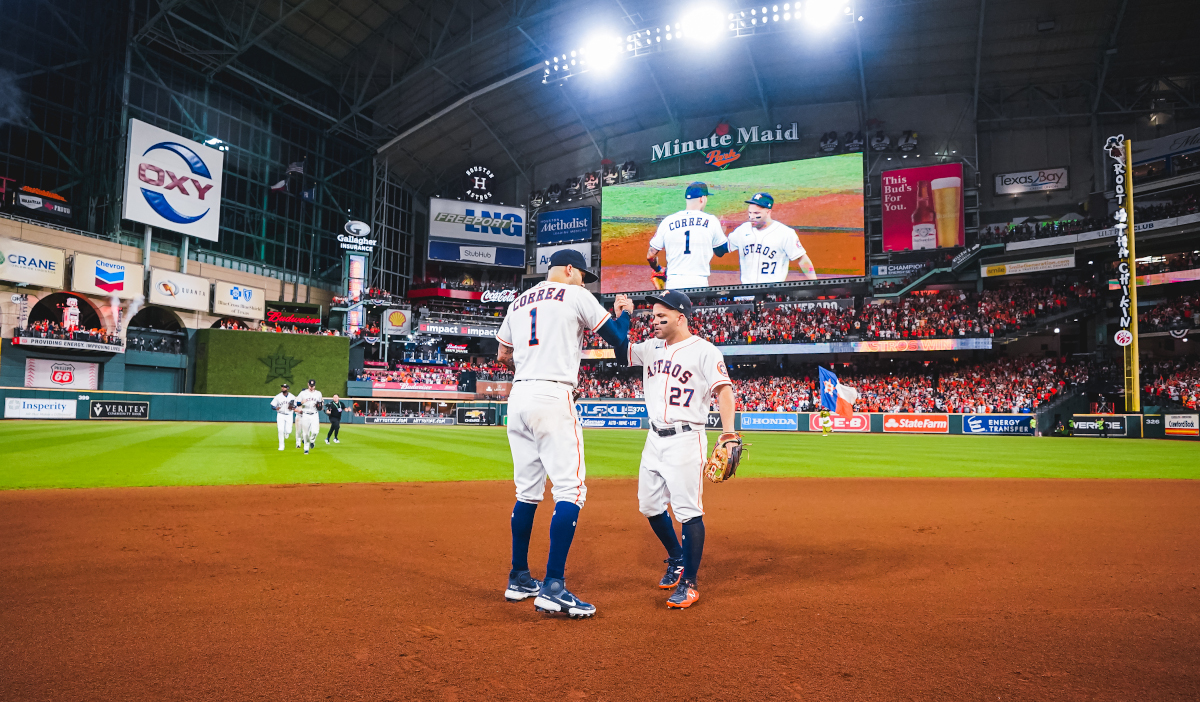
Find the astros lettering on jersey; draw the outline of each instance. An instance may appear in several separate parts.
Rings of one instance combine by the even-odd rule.
[[[777,221],[773,221],[759,231],[749,221],[740,225],[728,236],[730,247],[738,249],[741,280],[741,284],[769,283],[785,281],[789,272],[790,262],[801,258],[806,252],[795,231],[790,227]]]
[[[670,347],[664,340],[652,339],[629,346],[629,366],[643,365],[643,384],[649,418],[660,425],[668,425],[681,422],[704,426],[707,422],[711,396],[721,385],[732,385],[720,351],[711,343],[697,336],[693,336]]]
[[[683,210],[668,216],[661,222],[649,244],[651,248],[664,251],[666,255],[667,278],[666,283],[667,288],[708,286],[713,251],[728,242],[719,219],[714,215],[698,210]]]

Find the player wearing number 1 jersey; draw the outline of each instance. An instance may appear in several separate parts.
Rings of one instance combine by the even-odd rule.
[[[655,272],[653,279],[661,281],[664,269],[658,264],[658,252],[666,251],[665,284],[655,283],[656,287],[670,289],[708,287],[711,268],[711,260],[714,255],[721,257],[730,251],[720,220],[716,216],[702,211],[708,200],[708,189],[704,182],[692,182],[685,191],[686,209],[667,216],[660,224],[650,242],[646,260]]]
[[[730,249],[738,250],[741,284],[756,284],[786,281],[791,261],[795,261],[805,278],[812,280],[817,278],[813,265],[795,231],[790,227],[772,219],[773,197],[767,193],[757,193],[747,202],[749,221],[738,226],[728,237]]]
[[[584,334],[591,329],[615,347],[626,344],[630,317],[624,314],[615,321],[582,284],[596,280],[579,251],[563,250],[552,255],[547,280],[520,294],[509,307],[498,334],[498,361],[516,371],[508,405],[508,438],[513,459],[516,502],[511,515],[513,556],[505,598],[514,602],[534,597],[537,611],[562,612],[574,618],[593,616],[597,608],[575,597],[565,587],[565,564],[580,512],[586,499],[584,448],[580,421],[575,409],[573,391],[577,383]],[[550,525],[550,547],[544,582],[531,577],[527,560],[535,510],[543,498],[546,478],[551,479],[554,510]]]
[[[640,509],[667,551],[667,571],[657,585],[663,589],[675,589],[666,602],[669,608],[687,608],[699,599],[696,580],[704,545],[703,471],[708,455],[706,429],[711,398],[717,398],[724,435],[734,436],[734,391],[720,351],[709,342],[689,332],[688,321],[693,305],[683,292],[669,290],[652,298],[654,338],[635,344],[617,346],[617,361],[626,360],[630,366],[642,366],[644,387],[650,429],[640,462],[638,496]],[[683,540],[680,545],[667,511],[668,505],[682,526]],[[617,313],[633,306],[622,296],[617,299]]]

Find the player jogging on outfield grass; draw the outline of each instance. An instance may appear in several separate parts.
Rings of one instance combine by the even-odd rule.
[[[706,183],[692,182],[685,190],[686,209],[667,216],[659,225],[648,246],[647,261],[655,273],[652,277],[656,288],[663,289],[708,287],[711,268],[711,260],[714,255],[722,257],[730,250],[719,218],[703,211],[709,195]],[[658,263],[658,251],[665,251],[666,261],[665,271]]]
[[[290,434],[293,428],[293,414],[297,396],[290,394],[288,383],[282,383],[280,392],[271,401],[271,406],[277,413],[277,430],[279,445],[278,450],[285,450],[285,440]]]
[[[817,278],[814,267],[796,233],[791,227],[772,219],[773,198],[769,193],[759,192],[748,201],[748,221],[738,226],[728,237],[729,247],[739,252],[739,265],[742,284],[757,284],[786,281],[791,261],[797,261],[798,268],[806,279],[813,280]]]
[[[670,290],[646,300],[653,303],[654,338],[639,343],[616,346],[617,361],[643,367],[643,382],[650,428],[640,462],[638,496],[640,510],[668,552],[667,570],[657,587],[675,590],[666,601],[669,608],[688,608],[700,598],[696,585],[705,539],[703,500],[704,469],[708,458],[706,428],[711,396],[717,399],[723,430],[720,441],[737,437],[734,427],[734,391],[721,353],[712,343],[691,334],[687,324],[693,307],[686,293]],[[681,546],[667,511],[668,504],[682,527],[683,540]],[[634,307],[624,295],[617,297],[615,310],[619,314]]]
[[[330,424],[330,428],[325,440],[325,444],[329,444],[331,437],[334,443],[340,443],[339,439],[341,418],[344,408],[341,403],[339,396],[335,393],[330,401],[326,402],[323,408],[329,419]]]
[[[323,402],[322,394],[316,388],[316,383],[315,379],[309,379],[307,388],[300,393],[297,397],[300,415],[298,426],[298,432],[304,447],[304,453],[308,454],[310,450],[315,447],[315,441],[319,434],[319,416],[318,411]]]
[[[581,252],[562,249],[551,256],[547,278],[512,301],[496,338],[499,343],[497,361],[515,371],[508,403],[508,438],[513,459],[516,500],[511,516],[512,563],[504,598],[514,602],[534,597],[537,611],[562,612],[574,618],[594,616],[596,607],[575,597],[565,586],[565,563],[586,495],[584,450],[581,425],[575,409],[573,392],[577,383],[584,333],[594,331],[615,347],[627,342],[630,317],[624,315],[615,321],[582,284],[596,280]],[[554,509],[550,524],[550,546],[544,581],[540,582],[529,574],[528,551],[535,511],[544,496],[546,477],[551,478]]]

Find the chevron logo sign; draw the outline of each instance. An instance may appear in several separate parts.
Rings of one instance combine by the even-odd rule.
[[[95,269],[95,283],[96,287],[106,292],[113,293],[124,291],[125,267],[99,260],[97,259]]]

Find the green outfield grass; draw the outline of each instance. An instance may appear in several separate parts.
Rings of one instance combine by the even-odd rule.
[[[341,444],[326,446],[321,438],[313,453],[305,457],[290,440],[287,451],[278,451],[274,424],[158,422],[62,422],[8,421],[0,423],[0,441],[6,457],[0,465],[0,489],[188,485],[403,481],[511,480],[511,462],[503,428],[453,427],[347,426]],[[746,440],[753,444],[739,474],[746,477],[948,477],[1200,479],[1200,443],[1177,441],[1073,439],[1014,437],[841,434],[828,437],[804,433],[747,433]],[[629,430],[589,430],[585,432],[589,477],[635,477],[645,432]]]

